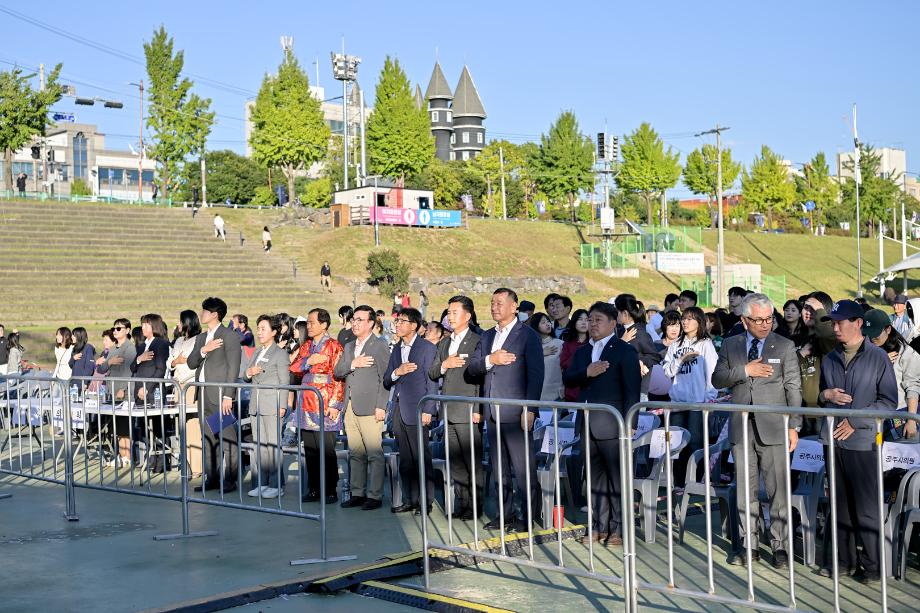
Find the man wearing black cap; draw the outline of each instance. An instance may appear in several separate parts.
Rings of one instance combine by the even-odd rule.
[[[825,445],[835,444],[835,470],[837,521],[838,561],[841,571],[851,573],[858,582],[865,583],[880,580],[880,569],[878,497],[880,486],[876,465],[876,424],[873,418],[848,417],[836,418],[832,432],[823,418],[821,438]],[[886,351],[866,341],[863,333],[864,311],[856,301],[842,300],[835,303],[823,320],[832,322],[838,346],[823,359],[821,367],[819,402],[822,406],[855,410],[895,410],[898,397],[896,378]],[[863,544],[861,555],[856,554],[856,536]],[[831,576],[829,565],[820,571],[823,576]]]
[[[914,325],[906,311],[907,301],[906,295],[902,294],[898,294],[894,299],[892,305],[894,313],[890,316],[891,325],[908,342],[912,341]]]

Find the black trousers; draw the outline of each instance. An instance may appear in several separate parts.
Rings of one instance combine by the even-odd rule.
[[[473,509],[472,490],[472,475],[475,475],[477,499],[477,505],[479,509],[483,509],[484,471],[482,465],[482,424],[473,424],[472,437],[470,430],[470,423],[447,424],[447,441],[449,446],[450,466],[450,475],[457,490],[457,499],[454,506],[455,510]]]
[[[304,461],[306,468],[308,490],[320,494],[320,446],[321,432],[312,430],[300,430],[300,436],[304,446]],[[325,458],[325,492],[327,496],[335,494],[338,480],[338,469],[335,449],[336,439],[336,432],[327,431],[322,434]]]
[[[591,470],[591,487],[593,518],[593,530],[597,533],[622,536],[621,531],[621,495],[619,438],[599,440],[591,436],[589,442],[589,458]]]
[[[878,480],[876,451],[857,451],[835,448],[838,562],[842,570],[860,565],[866,572],[880,572],[878,496],[880,484]],[[863,548],[860,556],[856,548],[857,538],[862,542]]]
[[[519,421],[503,422],[501,426],[501,450],[498,444],[498,426],[493,422],[488,423],[488,433],[492,466],[497,488],[501,487],[503,492],[504,514],[506,521],[510,520],[513,514],[512,476],[516,477],[518,484],[518,492],[522,514],[526,514],[527,505],[525,484],[528,465],[530,474],[529,488],[531,500],[532,517],[536,523],[541,516],[542,502],[536,466],[536,456],[533,442],[529,442],[529,454],[525,452],[525,434],[522,430]],[[501,466],[501,480],[499,480],[499,466]],[[527,432],[527,437],[532,434]]]
[[[205,437],[203,469],[208,480],[221,478],[228,483],[236,483],[238,474],[239,456],[240,451],[238,430],[236,425],[224,428],[219,434],[212,433],[210,427],[206,422],[201,424],[201,429]],[[224,461],[221,457],[221,448],[223,452]],[[211,414],[206,412],[205,418]]]
[[[396,439],[399,453],[399,459],[398,464],[404,504],[418,505],[420,496],[419,477],[419,470],[418,427],[423,429],[422,435],[424,443],[423,455],[425,464],[427,502],[430,506],[434,499],[433,471],[432,458],[429,443],[429,427],[418,425],[413,426],[405,424],[402,418],[398,406],[393,411],[392,429]]]

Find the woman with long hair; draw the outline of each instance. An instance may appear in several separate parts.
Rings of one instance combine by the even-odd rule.
[[[56,364],[52,377],[67,381],[71,378],[72,372],[70,364],[70,360],[73,352],[73,334],[69,327],[59,327],[56,332],[56,342],[54,351]]]
[[[584,309],[577,309],[572,315],[561,337],[563,344],[560,354],[560,367],[563,372],[570,366],[578,348],[588,343],[589,338],[588,331],[588,312]],[[565,387],[564,401],[577,403],[581,387]]]
[[[182,386],[192,383],[195,378],[195,371],[187,367],[187,360],[194,348],[196,338],[201,332],[201,325],[196,311],[189,309],[180,312],[178,330],[179,335],[171,349],[168,361],[168,366],[173,378]],[[188,462],[192,479],[199,478],[202,471],[202,459],[200,423],[197,417],[197,408],[195,398],[197,389],[193,384],[185,388],[185,396],[187,423],[186,427],[188,446]],[[177,396],[181,390],[176,389]]]
[[[802,316],[803,306],[798,300],[790,299],[785,302],[783,306],[783,314],[776,330],[777,334],[785,337],[793,341],[797,350],[809,342],[810,331],[803,320]]]
[[[544,360],[544,374],[543,387],[540,400],[552,401],[561,399],[564,394],[560,361],[560,352],[564,342],[555,337],[553,322],[546,313],[538,312],[533,315],[528,322],[529,326],[539,334],[542,344]]]
[[[7,338],[9,350],[7,362],[7,375],[16,375],[22,372],[21,366],[24,352],[24,349],[20,341],[20,334],[17,332],[12,332]]]
[[[95,349],[93,345],[88,342],[88,337],[87,330],[83,327],[75,327],[72,332],[73,345],[69,362],[72,374],[72,377],[92,377],[95,372]],[[72,382],[79,390],[83,390],[84,381],[78,378]]]
[[[639,353],[641,381],[640,394],[648,394],[650,374],[653,367],[661,362],[661,357],[654,343],[645,328],[645,309],[633,296],[624,294],[615,298],[615,306],[618,312],[617,321],[623,328],[624,332],[621,338],[635,349]]]

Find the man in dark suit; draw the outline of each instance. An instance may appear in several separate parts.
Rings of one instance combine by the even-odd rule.
[[[242,354],[239,335],[221,324],[227,313],[227,304],[219,298],[209,297],[203,301],[199,317],[201,324],[206,330],[196,337],[195,345],[187,360],[187,366],[196,372],[195,381],[208,383],[235,383],[239,376]],[[201,427],[206,439],[204,454],[206,479],[204,485],[205,490],[219,489],[223,480],[223,493],[236,490],[236,484],[239,448],[236,425],[223,429],[220,434],[212,432],[207,424],[203,423]],[[196,397],[205,419],[219,412],[229,416],[233,413],[234,388],[222,388],[215,386],[202,386],[197,389]],[[223,449],[227,460],[225,473],[223,460],[218,468],[221,444],[223,438]],[[202,486],[196,486],[194,491],[202,491]]]
[[[351,497],[340,505],[344,508],[360,507],[363,511],[381,508],[384,483],[384,456],[382,441],[388,394],[383,384],[390,353],[387,343],[372,333],[377,320],[376,311],[368,305],[358,305],[351,318],[351,328],[355,338],[344,346],[342,356],[336,364],[334,370],[334,378],[345,381],[344,399],[346,410],[344,421],[349,450]]]
[[[493,293],[490,311],[496,326],[482,334],[467,370],[473,377],[483,377],[483,397],[528,400],[540,400],[544,376],[544,360],[541,340],[533,329],[519,322],[517,315],[518,297],[512,289],[500,288]],[[506,530],[521,528],[514,519],[511,485],[512,471],[518,482],[522,513],[527,515],[526,489],[529,485],[532,515],[535,522],[540,518],[540,490],[537,478],[534,446],[529,444],[529,453],[525,453],[525,437],[530,435],[538,412],[535,408],[487,403],[485,407],[492,464],[495,470],[497,487],[501,488],[504,504],[501,514],[486,525],[486,529],[500,529],[503,516]],[[530,477],[530,484],[525,484],[528,465]]]
[[[420,512],[419,456],[424,457],[426,473],[426,497],[429,513],[434,497],[433,472],[430,448],[428,444],[429,428],[436,410],[436,403],[431,399],[424,404],[420,424],[417,418],[417,409],[422,396],[437,393],[437,385],[429,378],[428,373],[437,351],[436,347],[419,336],[418,332],[422,324],[422,316],[418,310],[410,307],[402,310],[395,320],[396,330],[399,341],[391,353],[383,384],[385,388],[393,390],[391,416],[392,427],[399,451],[399,470],[403,493],[403,505],[390,509],[395,513],[413,511]],[[419,450],[418,428],[422,428],[423,449]]]
[[[731,388],[732,403],[798,407],[802,405],[800,369],[795,346],[791,341],[772,332],[774,306],[766,294],[750,293],[742,300],[741,322],[747,332],[724,340],[712,378],[712,385],[717,388]],[[737,499],[742,520],[740,524],[742,535],[751,539],[753,560],[759,560],[757,526],[759,518],[759,482],[762,475],[770,505],[770,529],[774,568],[788,568],[789,557],[786,548],[788,543],[787,490],[785,464],[787,454],[796,448],[802,416],[790,415],[788,432],[789,446],[787,450],[782,413],[772,414],[758,413],[748,416],[748,447],[747,486],[750,493],[751,510],[745,508],[743,435],[744,427],[741,413],[732,413],[730,428],[733,455],[738,471]],[[732,552],[728,559],[728,564],[741,565],[747,562],[746,549]],[[754,534],[745,536],[745,512],[750,513],[750,521]]]
[[[472,493],[472,475],[475,474],[477,497],[476,518],[482,514],[484,477],[481,460],[482,454],[482,430],[481,407],[478,403],[441,402],[445,426],[445,439],[449,447],[450,473],[458,493],[453,512],[454,517],[463,520],[472,520],[474,516]],[[460,295],[452,297],[448,304],[447,318],[452,330],[451,334],[442,338],[437,347],[437,354],[430,368],[429,375],[434,382],[442,378],[441,392],[445,395],[478,397],[481,393],[481,379],[470,374],[466,367],[468,360],[475,352],[480,336],[470,329],[469,324],[474,315],[474,306],[472,300],[465,296]]]
[[[641,380],[639,356],[636,349],[616,336],[618,310],[614,306],[605,302],[597,302],[589,309],[589,344],[578,348],[570,366],[563,375],[565,386],[581,388],[579,402],[610,404],[623,415],[639,400]],[[595,411],[590,413],[588,442],[582,437],[582,454],[589,457],[591,468],[591,486],[593,513],[593,538],[605,546],[622,545],[619,433],[618,424],[614,417],[605,412]]]

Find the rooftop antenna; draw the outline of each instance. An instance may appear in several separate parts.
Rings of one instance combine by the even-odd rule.
[[[293,37],[291,36],[281,35],[280,40],[281,46],[283,51],[287,51],[292,50],[293,46]]]

